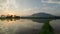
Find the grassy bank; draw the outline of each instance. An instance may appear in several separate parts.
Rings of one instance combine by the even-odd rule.
[[[49,21],[50,20],[46,21],[42,28],[38,34],[53,34],[53,32],[51,26],[49,25]]]

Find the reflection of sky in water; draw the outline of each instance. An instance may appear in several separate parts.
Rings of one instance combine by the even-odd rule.
[[[58,32],[60,32],[60,19],[56,19],[58,20],[54,20],[50,22],[50,25]]]
[[[5,21],[7,20],[1,21],[0,19],[0,34],[10,34],[19,33],[20,31],[20,34],[23,34],[25,32],[27,34],[29,34],[26,32],[32,33],[33,28],[35,30],[39,30],[42,26],[43,23],[41,23],[33,22],[32,20],[24,19],[19,19],[21,20],[11,21]]]

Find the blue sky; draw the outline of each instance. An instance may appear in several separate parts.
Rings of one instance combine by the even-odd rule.
[[[7,6],[9,8],[9,12],[8,10],[7,13],[10,12],[10,13],[14,13],[21,16],[26,16],[31,15],[35,13],[43,12],[48,13],[55,15],[60,16],[60,0],[10,0],[12,1],[8,0],[11,1],[7,4],[11,6]],[[0,14],[1,13],[5,12],[6,14],[5,8],[6,10],[6,6],[3,6],[6,5],[7,0],[0,0],[0,4],[4,4],[2,5],[0,5],[0,8],[3,8],[1,9],[0,10]],[[12,7],[13,7],[13,8],[12,9]]]

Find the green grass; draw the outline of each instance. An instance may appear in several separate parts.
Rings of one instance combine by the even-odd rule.
[[[50,25],[49,24],[49,20],[47,20],[44,24],[41,30],[38,34],[53,34],[53,32],[51,32]]]

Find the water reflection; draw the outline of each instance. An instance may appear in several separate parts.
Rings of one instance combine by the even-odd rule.
[[[9,21],[7,22],[12,21],[21,20],[18,18],[9,18],[7,19],[0,19],[2,21]]]
[[[58,34],[60,34],[60,19],[56,19],[58,20],[54,20],[50,22],[50,24],[55,30]]]
[[[0,34],[33,34],[31,33],[35,34],[33,33],[38,33],[39,29],[41,29],[41,28],[43,24],[44,23],[39,23],[31,21],[33,20],[27,19],[0,19]]]
[[[53,26],[52,28],[50,24],[49,25],[49,20],[45,21],[45,22],[40,32],[38,33],[41,34],[56,34],[54,28],[53,30]]]
[[[48,20],[50,22],[54,20],[52,19],[0,19],[0,34],[38,34],[38,32],[40,32],[45,29],[45,32],[47,32],[47,31],[55,33],[55,31],[54,27],[55,25],[53,27],[51,23],[46,24],[45,22]],[[48,26],[45,26],[46,25]],[[44,27],[45,27],[45,28],[44,29]],[[47,30],[47,28],[48,28],[48,29]]]
[[[42,23],[47,22],[45,21],[49,20],[49,22],[53,20],[56,20],[54,19],[30,19],[35,22]]]

